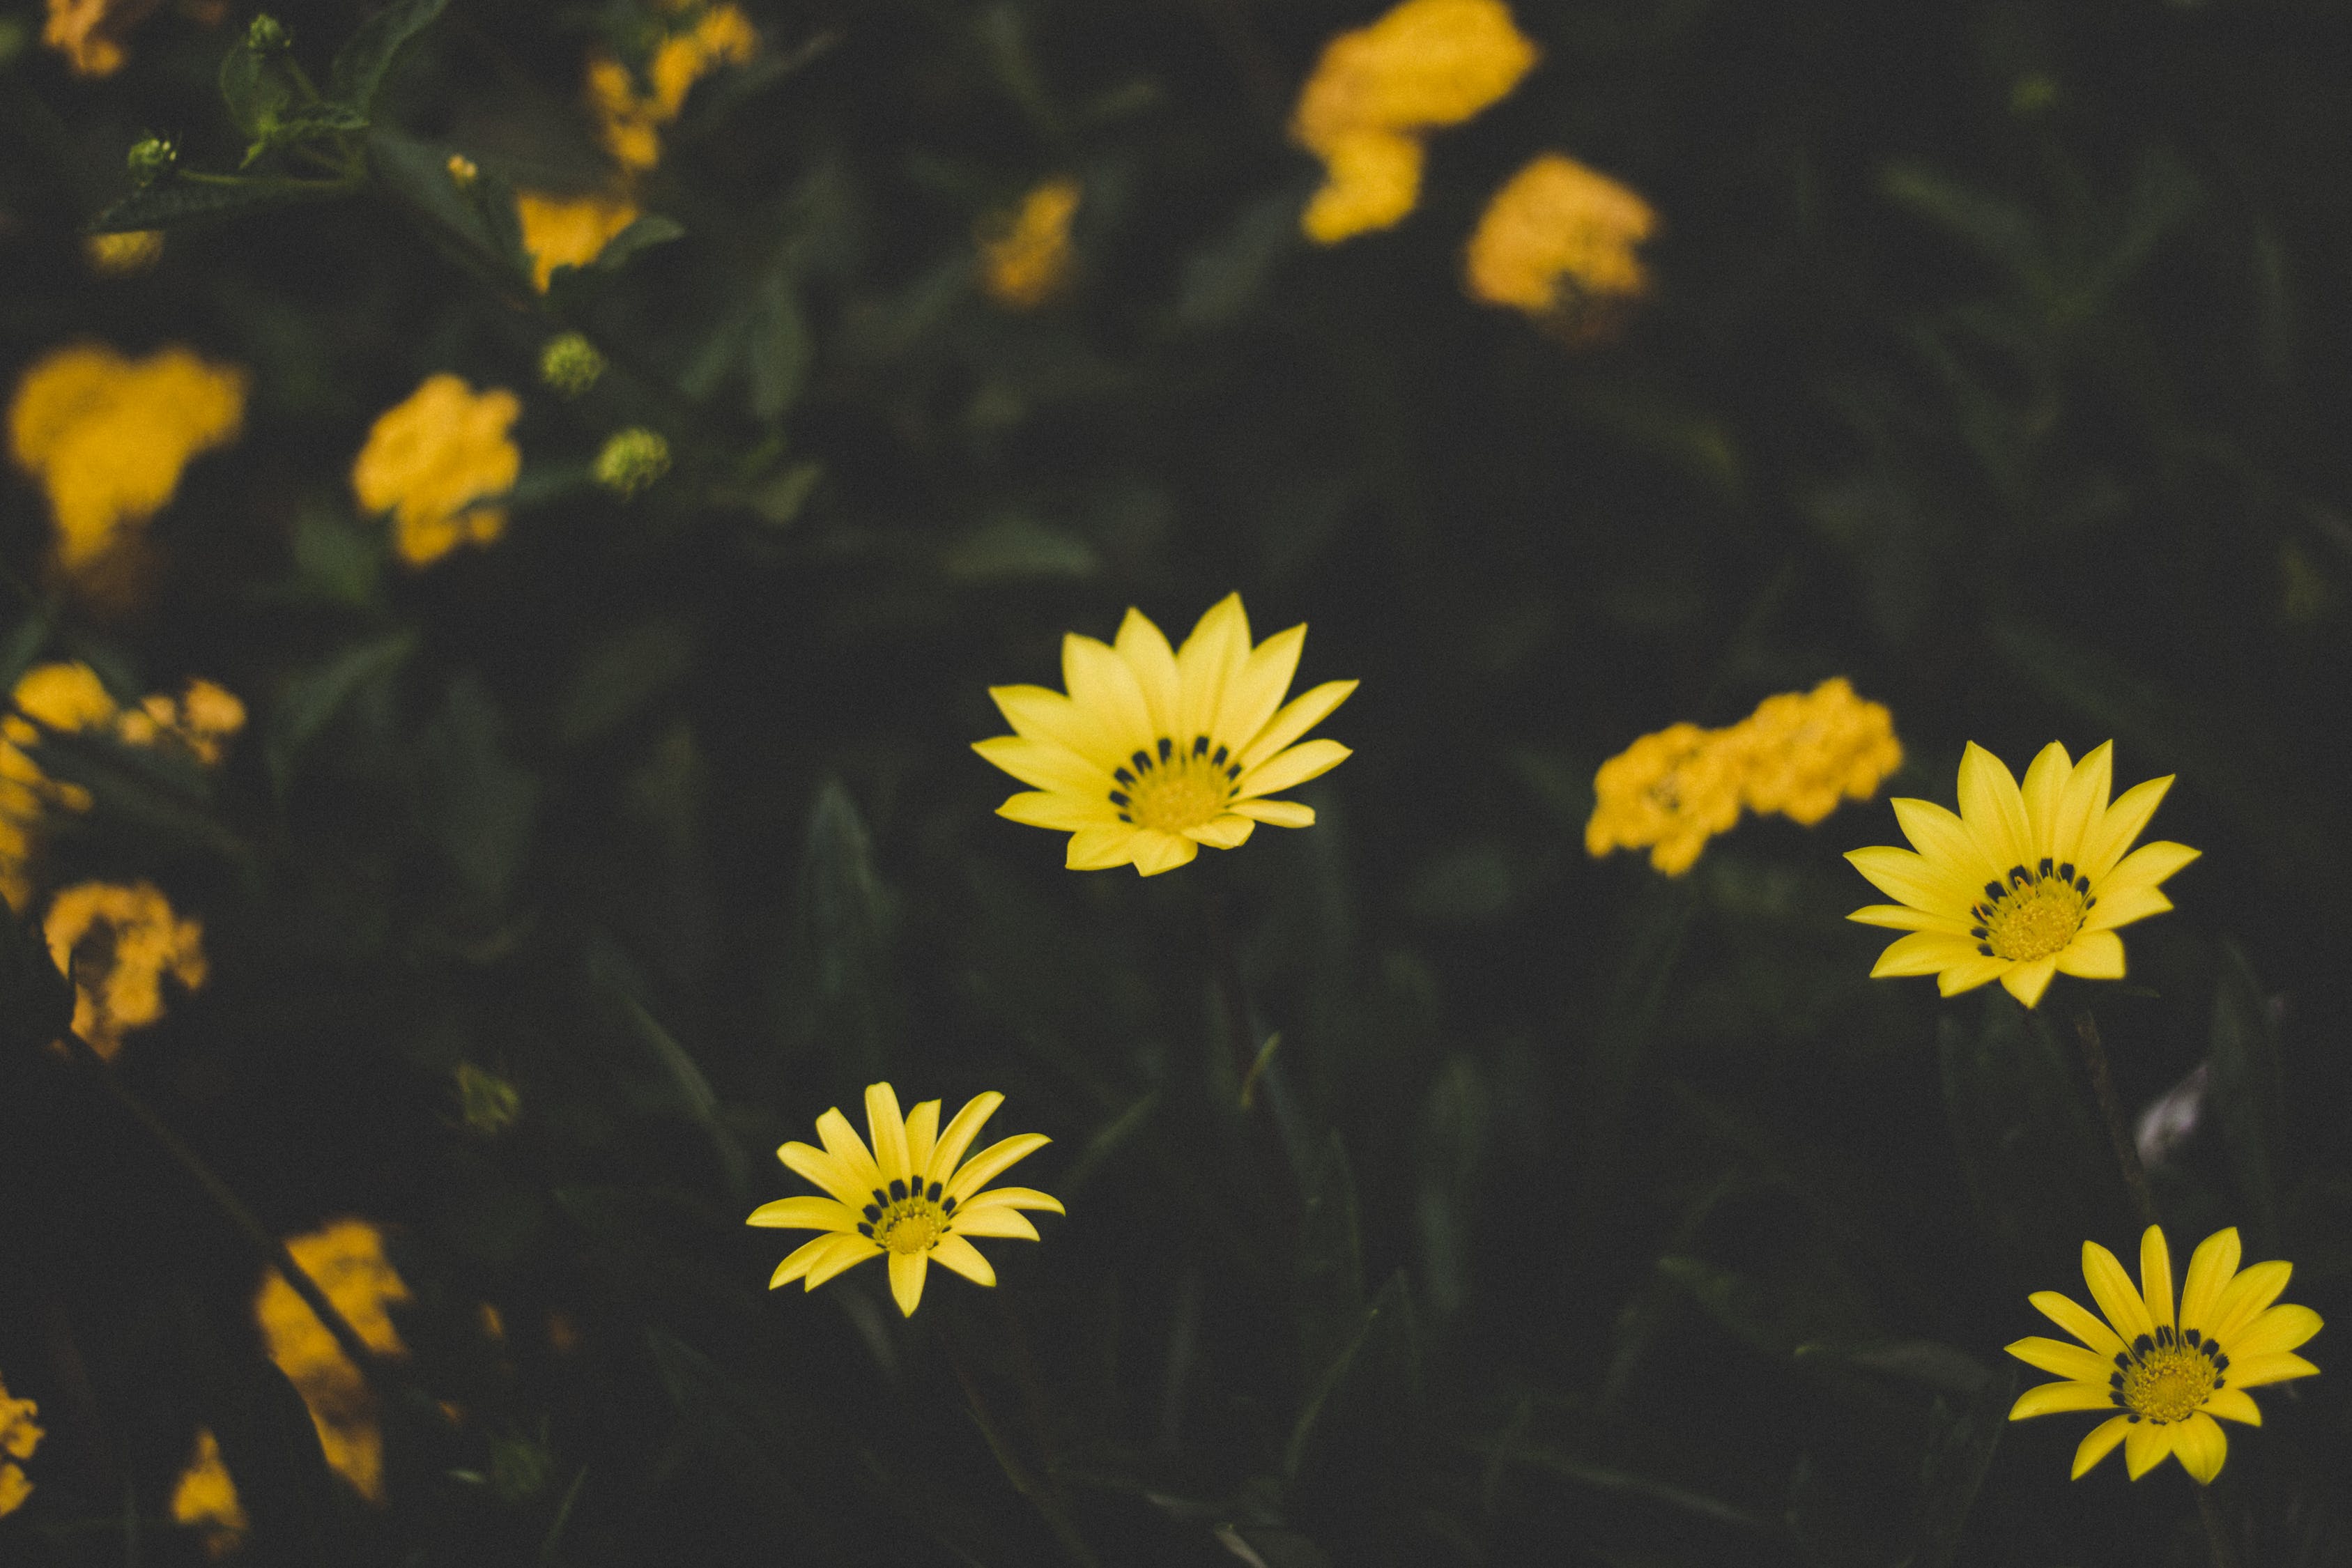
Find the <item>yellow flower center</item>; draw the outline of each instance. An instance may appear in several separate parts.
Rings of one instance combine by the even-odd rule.
[[[2090,879],[2071,864],[2054,866],[2046,856],[2036,869],[2012,866],[2004,880],[1985,884],[1986,899],[1970,910],[1976,923],[1970,932],[1982,954],[2023,963],[2061,952],[2080,932],[2085,915],[2098,901],[2089,893]]]
[[[872,1202],[866,1205],[857,1230],[887,1252],[909,1256],[929,1252],[951,1230],[950,1217],[957,1205],[953,1197],[942,1197],[942,1184],[893,1179],[887,1189],[872,1189]]]
[[[2144,1420],[2158,1425],[2181,1421],[2205,1404],[2214,1391],[2224,1386],[2229,1360],[2215,1342],[2192,1329],[2179,1331],[2159,1326],[2153,1335],[2140,1335],[2128,1351],[2116,1355],[2117,1370],[2110,1375],[2111,1401],[2135,1421]]]
[[[1108,795],[1122,822],[1172,834],[1207,823],[1223,811],[1233,796],[1242,767],[1227,748],[1204,734],[1196,736],[1188,748],[1179,748],[1171,738],[1160,737],[1154,750],[1137,749],[1127,764],[1114,771],[1117,785]]]

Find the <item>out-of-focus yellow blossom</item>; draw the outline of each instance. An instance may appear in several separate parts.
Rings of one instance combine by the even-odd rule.
[[[4,1377],[0,1379],[0,1517],[20,1509],[33,1489],[20,1464],[29,1460],[45,1436],[45,1430],[33,1423],[39,1411],[36,1401],[11,1396]]]
[[[89,236],[84,242],[85,255],[92,268],[102,275],[119,277],[132,276],[152,268],[161,258],[164,250],[164,234],[160,230],[139,230]]]
[[[1811,691],[1768,697],[1747,720],[1719,730],[1683,722],[1645,737],[1601,765],[1595,780],[1596,805],[1585,830],[1588,853],[1597,858],[1617,848],[1650,848],[1653,868],[1671,877],[1688,871],[1710,837],[1730,831],[1745,808],[1761,814],[1780,813],[1810,826],[1830,815],[1842,798],[1867,799],[1903,759],[1887,709],[1859,698],[1843,677],[1826,680]]]
[[[422,567],[463,544],[488,544],[501,534],[507,516],[502,507],[488,503],[511,489],[520,470],[520,451],[507,433],[522,410],[519,398],[502,388],[478,393],[455,374],[437,374],[426,378],[411,396],[378,417],[354,463],[351,480],[361,506],[370,511],[394,513],[395,552],[412,567]]]
[[[117,706],[90,666],[79,663],[52,663],[33,668],[20,679],[12,695],[16,708],[22,713],[49,729],[65,732],[79,732],[110,723],[117,715]]]
[[[1603,763],[1595,778],[1596,805],[1585,830],[1588,853],[1597,858],[1617,848],[1650,848],[1652,867],[1667,876],[1679,876],[1691,868],[1709,837],[1728,831],[1740,816],[1743,765],[1739,742],[1733,731],[1706,729],[1687,721],[1640,738],[1629,749]]]
[[[199,1531],[208,1557],[216,1560],[237,1548],[250,1527],[233,1479],[223,1460],[215,1436],[209,1428],[198,1428],[192,1458],[178,1479],[171,1501],[171,1516],[175,1523]]]
[[[126,526],[144,521],[169,501],[190,458],[235,439],[242,426],[247,374],[236,367],[210,363],[184,348],[172,347],[135,362],[101,344],[81,343],[53,351],[24,374],[8,412],[13,459],[45,485],[58,526],[59,560],[68,573],[79,573],[108,550]]]
[[[207,766],[219,763],[226,741],[242,730],[247,716],[243,703],[233,694],[207,679],[192,679],[179,700],[161,693],[148,695],[137,707],[124,710],[115,721],[115,731],[129,744],[152,747],[168,736]]]
[[[301,1395],[311,1415],[328,1463],[371,1503],[384,1501],[382,1436],[376,1401],[364,1378],[307,1303],[274,1269],[264,1277],[254,1308],[269,1355]],[[405,1350],[385,1308],[409,1300],[409,1290],[386,1258],[380,1232],[366,1221],[350,1217],[330,1223],[319,1231],[288,1238],[287,1247],[369,1349],[383,1356],[404,1356]]]
[[[201,921],[178,918],[165,896],[151,882],[126,885],[89,881],[61,890],[52,901],[43,925],[53,961],[74,983],[77,997],[73,1028],[102,1058],[112,1060],[129,1030],[150,1026],[164,1016],[162,979],[168,973],[184,989],[197,990],[207,978]]]
[[[1400,221],[1417,203],[1422,157],[1418,134],[1468,119],[1508,93],[1535,64],[1539,51],[1517,28],[1502,0],[1406,0],[1372,24],[1330,39],[1300,96],[1290,128],[1293,139],[1325,161],[1328,179],[1301,216],[1309,238],[1327,245]]]
[[[1465,281],[1472,297],[1559,324],[1579,338],[1598,335],[1612,325],[1618,310],[1647,293],[1649,279],[1635,251],[1656,230],[1656,214],[1633,189],[1562,154],[1547,152],[1528,163],[1493,196],[1465,249]]]
[[[61,53],[74,75],[102,78],[119,69],[127,59],[123,43],[131,28],[156,6],[157,0],[48,0],[43,43]]]
[[[532,258],[535,287],[543,293],[550,287],[553,271],[559,266],[583,267],[593,261],[608,242],[637,219],[640,210],[625,196],[591,194],[572,198],[525,190],[517,194],[517,205],[524,250]]]
[[[1780,813],[1807,826],[1817,824],[1835,810],[1842,799],[1868,800],[1903,761],[1903,750],[1893,731],[1891,712],[1885,706],[1859,698],[1844,677],[1825,679],[1810,693],[1787,693],[1768,698],[1738,727],[1746,740],[1741,794],[1747,808],[1760,815]]]
[[[1083,191],[1077,181],[1065,177],[1043,182],[1026,193],[1017,213],[984,223],[978,237],[983,266],[983,281],[987,293],[998,302],[1016,310],[1032,310],[1062,290],[1072,274],[1071,226]]]
[[[756,53],[759,37],[747,16],[736,5],[721,4],[704,9],[690,28],[665,36],[646,65],[647,91],[639,91],[637,78],[624,62],[607,54],[593,55],[588,63],[585,87],[589,109],[598,123],[600,139],[614,160],[632,174],[653,169],[661,160],[661,130],[677,119],[694,83],[722,67],[745,63]]]

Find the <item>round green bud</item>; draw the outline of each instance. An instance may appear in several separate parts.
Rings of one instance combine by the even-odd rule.
[[[274,17],[266,13],[256,16],[249,24],[247,38],[248,47],[258,53],[271,53],[287,47],[290,41],[289,30]]]
[[[594,481],[623,499],[631,499],[655,483],[668,471],[672,459],[667,441],[656,432],[639,426],[618,432],[606,441],[592,467]]]
[[[174,143],[166,138],[149,136],[133,144],[127,156],[127,166],[135,182],[142,186],[149,184],[171,173],[176,163],[177,151]]]
[[[606,359],[583,333],[569,331],[552,338],[544,345],[540,363],[540,374],[543,384],[565,397],[577,397],[592,388],[606,370]]]

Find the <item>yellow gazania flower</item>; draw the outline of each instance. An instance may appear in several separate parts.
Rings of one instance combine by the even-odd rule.
[[[410,396],[378,417],[354,463],[351,477],[356,500],[370,512],[392,511],[394,518],[394,550],[408,565],[420,568],[465,543],[488,544],[500,536],[507,518],[503,508],[488,503],[512,488],[520,469],[520,452],[508,433],[522,409],[515,394],[499,387],[476,394],[463,378],[444,373],[427,377]]]
[[[377,1401],[364,1376],[310,1308],[274,1268],[266,1274],[253,1304],[268,1352],[302,1398],[311,1415],[328,1464],[368,1500],[380,1506],[385,1500],[383,1441]],[[385,1255],[380,1230],[366,1220],[345,1218],[285,1241],[290,1254],[368,1347],[379,1355],[397,1357],[406,1352],[386,1307],[410,1300],[410,1291]]]
[[[1064,638],[1063,665],[1067,695],[1030,685],[992,688],[990,694],[1017,733],[978,742],[973,748],[993,764],[1035,788],[1011,797],[997,811],[1013,821],[1071,833],[1066,862],[1072,870],[1108,868],[1133,863],[1141,876],[1159,874],[1192,861],[1200,847],[1237,848],[1261,822],[1289,828],[1312,826],[1314,811],[1302,804],[1264,798],[1321,775],[1352,753],[1335,741],[1298,739],[1355,690],[1357,680],[1328,681],[1283,705],[1304,645],[1304,623],[1253,646],[1245,613],[1236,592],[1208,611],[1178,651],[1141,613],[1130,607],[1112,646],[1073,633]]]
[[[1083,193],[1076,180],[1057,177],[1042,183],[1026,193],[1017,214],[983,225],[979,235],[984,290],[995,300],[1013,310],[1032,310],[1055,295],[1067,282],[1074,268],[1070,229]]]
[[[1873,969],[1873,977],[1937,974],[1941,994],[1949,996],[1997,979],[2021,1005],[2035,1006],[2055,972],[2093,979],[2119,979],[2125,974],[2125,952],[2115,928],[2173,908],[2158,885],[2201,853],[2175,842],[2152,842],[2126,854],[2172,783],[2172,775],[2138,784],[2110,804],[2112,742],[2102,744],[2077,765],[2054,741],[2031,764],[2022,786],[1992,753],[1970,742],[1958,771],[1959,816],[1927,801],[1899,797],[1892,803],[1903,829],[1918,852],[1884,846],[1853,850],[1846,857],[1868,879],[1901,902],[1858,909],[1849,920],[1909,932],[1885,950]]]
[[[517,193],[517,210],[523,250],[532,258],[534,286],[542,293],[549,289],[554,269],[560,266],[583,267],[595,260],[608,242],[635,223],[641,214],[634,203],[623,196],[592,194],[572,198],[527,190]]]
[[[2241,1242],[2234,1227],[2210,1235],[2192,1254],[2176,1316],[2168,1251],[2162,1229],[2151,1224],[2141,1237],[2141,1285],[2137,1290],[2116,1256],[2093,1241],[2083,1246],[2084,1279],[2105,1321],[2055,1290],[2033,1293],[2031,1303],[2082,1343],[2032,1336],[2006,1346],[2009,1354],[2067,1380],[2030,1388],[2014,1403],[2011,1420],[2063,1411],[2117,1410],[2086,1436],[2077,1449],[2072,1475],[2078,1479],[2121,1442],[2130,1479],[2137,1480],[2171,1454],[2200,1484],[2211,1483],[2225,1461],[2226,1439],[2214,1416],[2259,1426],[2262,1415],[2246,1389],[2317,1373],[2319,1369],[2293,1352],[2322,1329],[2322,1319],[2307,1307],[2273,1304],[2290,1279],[2291,1265],[2274,1260],[2240,1270]]]
[[[1465,250],[1465,284],[1474,298],[1559,323],[1576,336],[1591,336],[1607,329],[1614,308],[1636,300],[1649,290],[1648,275],[1635,251],[1655,231],[1656,216],[1646,201],[1633,189],[1560,153],[1547,152],[1522,167],[1491,199]]]
[[[789,1255],[772,1275],[771,1289],[799,1278],[808,1291],[869,1258],[887,1257],[890,1288],[904,1315],[911,1316],[919,1303],[929,1262],[934,1260],[983,1287],[995,1284],[994,1270],[968,1237],[1013,1237],[1036,1240],[1039,1234],[1020,1210],[1066,1213],[1058,1199],[1025,1186],[982,1189],[991,1179],[1050,1141],[1035,1132],[1003,1139],[965,1161],[964,1153],[1004,1097],[993,1090],[975,1096],[941,1131],[940,1100],[922,1101],[903,1120],[893,1088],[883,1081],[865,1091],[872,1151],[836,1107],[816,1121],[823,1149],[793,1141],[777,1150],[782,1163],[831,1195],[789,1197],[763,1205],[746,1220],[751,1226],[824,1231]]]

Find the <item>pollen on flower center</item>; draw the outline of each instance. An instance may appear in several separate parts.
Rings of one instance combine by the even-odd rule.
[[[1123,822],[1171,834],[1203,825],[1223,812],[1231,799],[1242,769],[1228,749],[1202,733],[1181,751],[1171,738],[1160,737],[1154,750],[1138,749],[1114,774],[1117,784],[1108,796]]]
[[[942,1197],[942,1184],[935,1181],[927,1187],[894,1178],[887,1191],[877,1187],[871,1192],[872,1202],[866,1205],[857,1230],[890,1253],[910,1256],[930,1252],[951,1230],[950,1220],[956,1205],[953,1197]]]
[[[1986,899],[1970,909],[1975,924],[1970,931],[1981,954],[2022,963],[2063,952],[2080,931],[2085,916],[2097,900],[2089,895],[2090,880],[2071,864],[2054,866],[2045,856],[2034,870],[2021,865],[2011,868],[2003,880],[1985,884]]]
[[[2127,1352],[2116,1354],[2117,1369],[2110,1377],[2110,1398],[2135,1421],[2145,1420],[2159,1425],[2180,1421],[2206,1404],[2214,1390],[2224,1386],[2228,1358],[2210,1339],[2200,1339],[2196,1329],[2179,1331],[2158,1325],[2155,1336],[2142,1335]]]

